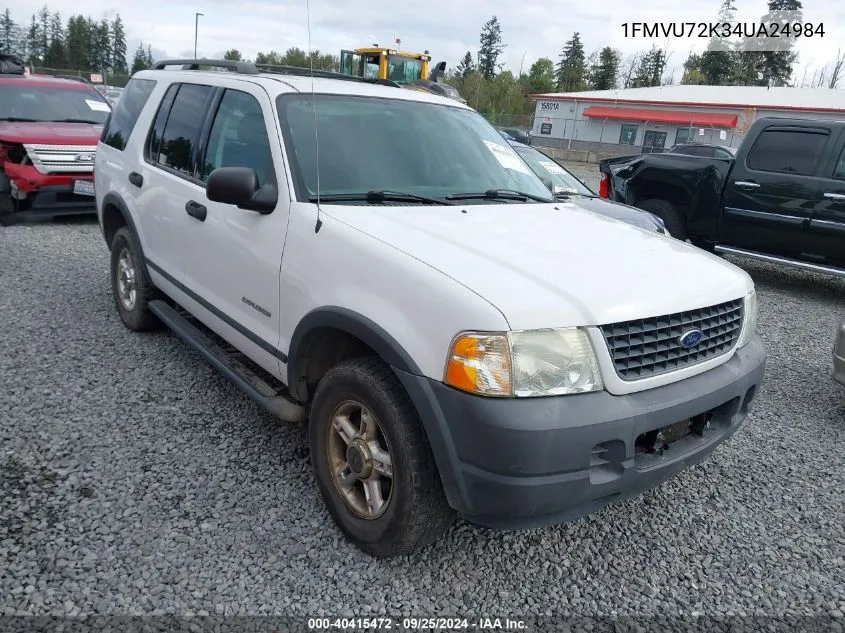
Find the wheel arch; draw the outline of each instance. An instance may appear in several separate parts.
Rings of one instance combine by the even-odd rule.
[[[325,306],[308,312],[300,321],[294,331],[289,347],[287,365],[288,388],[292,396],[305,403],[310,399],[309,368],[313,368],[309,356],[318,345],[327,346],[326,340],[337,341],[339,337],[347,337],[346,342],[350,343],[354,353],[360,351],[370,351],[376,354],[389,365],[405,372],[418,375],[422,373],[418,365],[400,343],[382,327],[371,319],[355,311],[337,306]],[[341,355],[334,360],[342,360]]]

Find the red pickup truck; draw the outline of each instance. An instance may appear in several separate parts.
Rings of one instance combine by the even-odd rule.
[[[32,75],[25,72],[23,66],[3,55],[0,61],[0,223],[5,225],[20,221],[51,218],[61,215],[96,213],[93,180],[94,155],[103,126],[111,111],[109,104],[89,83],[82,79]]]

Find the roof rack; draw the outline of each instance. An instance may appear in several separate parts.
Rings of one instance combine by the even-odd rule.
[[[198,70],[202,67],[219,68],[239,74],[254,75],[262,73],[324,78],[352,81],[395,87],[402,87],[396,81],[351,76],[336,72],[293,66],[264,64],[256,64],[244,61],[201,59],[174,59],[155,62],[149,70],[163,70],[168,66],[182,66],[181,70]]]
[[[72,80],[88,84],[93,86],[94,84],[92,82],[85,78],[77,75],[63,74],[44,73],[44,75],[56,78],[63,79]]]
[[[261,71],[271,74],[278,74],[311,77],[335,79],[349,81],[353,81],[395,87],[401,87],[401,85],[394,81],[375,78],[367,78],[349,75],[337,72],[321,70],[313,70],[309,68],[293,66],[262,64],[255,64],[255,67]]]
[[[173,59],[171,60],[162,60],[154,63],[149,70],[163,70],[168,66],[182,66],[182,70],[199,70],[201,66],[215,68],[220,68],[235,72],[239,74],[250,74],[248,75],[260,74],[255,65],[249,62],[229,60],[195,59]]]

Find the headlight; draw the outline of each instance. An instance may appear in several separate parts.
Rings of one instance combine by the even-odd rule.
[[[561,395],[597,391],[603,388],[597,361],[590,341],[585,331],[578,328],[522,331],[503,333],[464,333],[456,338],[449,353],[444,382],[452,387],[480,395],[504,397],[523,397]]]
[[[745,297],[744,302],[744,316],[743,325],[738,343],[738,347],[742,347],[748,343],[752,339],[756,332],[757,318],[757,305],[756,290],[752,289]]]

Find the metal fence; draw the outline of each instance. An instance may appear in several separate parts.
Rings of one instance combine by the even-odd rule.
[[[106,85],[116,87],[124,87],[131,76],[122,74],[110,74],[106,72],[87,69],[53,68],[36,66],[32,66],[29,71],[34,74],[59,75],[73,76],[82,78],[96,85]]]

